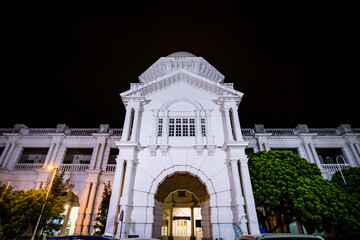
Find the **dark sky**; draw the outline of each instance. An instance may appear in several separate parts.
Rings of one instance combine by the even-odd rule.
[[[359,27],[354,24],[353,6],[345,2],[323,1],[202,1],[191,0],[149,1],[99,1],[95,4],[88,1],[27,1],[23,3],[17,2],[2,8],[5,13],[2,32],[3,64],[0,99],[1,103],[0,128],[10,128],[19,122],[31,128],[53,128],[61,122],[72,128],[86,127],[95,128],[102,124],[108,124],[113,128],[122,128],[124,114],[124,108],[119,94],[129,89],[132,82],[138,82],[138,76],[160,58],[177,51],[187,51],[204,58],[225,76],[225,82],[233,82],[235,88],[245,94],[238,110],[242,127],[251,127],[260,122],[266,127],[291,128],[300,123],[313,127],[336,127],[343,122],[360,128],[359,99],[359,87],[355,85],[359,81],[358,64],[351,56],[356,56],[354,36]]]

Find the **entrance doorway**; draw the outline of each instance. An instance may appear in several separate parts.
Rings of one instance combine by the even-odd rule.
[[[187,173],[174,173],[174,174],[165,178],[163,182],[159,184],[155,198],[157,203],[154,211],[162,214],[155,216],[154,229],[154,237],[159,237],[161,231],[161,239],[174,239],[178,240],[183,239],[194,239],[211,238],[211,232],[209,200],[209,196],[205,185],[198,178]],[[156,223],[157,219],[161,220],[161,224]],[[156,226],[161,226],[161,230],[156,228]]]
[[[186,190],[176,190],[167,197],[163,205],[163,211],[162,220],[163,224],[162,228],[162,238],[166,238],[169,236],[173,236],[174,238],[183,237],[181,238],[187,237],[187,239],[201,239],[202,235],[201,220],[202,220],[201,213],[201,207],[199,201],[194,194]]]

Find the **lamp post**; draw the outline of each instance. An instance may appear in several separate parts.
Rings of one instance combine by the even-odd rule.
[[[43,203],[41,211],[37,221],[37,223],[34,230],[31,240],[34,240],[35,238],[38,227],[43,213],[47,200],[48,197],[53,183],[54,178],[58,169],[53,166],[49,165],[47,168],[49,171],[54,170],[54,174],[53,172],[52,178],[47,191],[44,203]]]
[[[338,161],[338,158],[341,157],[343,161],[344,165],[344,166],[348,166],[348,164],[346,164],[346,162],[344,158],[342,157],[344,156],[338,155],[336,158],[336,162],[339,168],[340,173],[345,184],[346,186],[346,181],[342,172],[341,166],[340,165]]]

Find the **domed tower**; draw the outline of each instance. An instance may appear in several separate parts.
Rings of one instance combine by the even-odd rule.
[[[119,237],[132,235],[144,238],[165,238],[183,237],[213,239],[235,239],[234,224],[238,225],[244,233],[258,233],[259,229],[249,175],[245,150],[248,143],[243,140],[237,110],[243,94],[233,88],[232,84],[224,83],[224,76],[204,59],[187,52],[175,52],[158,60],[139,76],[139,83],[131,84],[131,89],[120,94],[126,109],[126,113],[121,141],[116,142],[119,151],[106,229],[107,234]]]

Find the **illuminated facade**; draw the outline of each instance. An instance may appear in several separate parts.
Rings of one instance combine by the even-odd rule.
[[[77,233],[88,234],[93,232],[94,219],[100,202],[104,183],[111,182],[112,193],[106,229],[106,234],[118,237],[167,238],[184,237],[210,239],[235,239],[234,223],[245,233],[259,233],[259,228],[247,164],[247,155],[252,152],[274,149],[291,150],[319,166],[325,178],[330,178],[335,171],[348,165],[360,167],[360,130],[344,124],[332,129],[314,129],[302,124],[292,129],[269,129],[257,124],[253,129],[241,129],[237,110],[243,94],[233,88],[232,84],[224,83],[224,76],[204,59],[185,52],[176,52],[157,61],[139,77],[139,83],[131,84],[131,88],[120,95],[127,110],[123,129],[111,129],[106,123],[95,129],[74,129],[62,124],[50,129],[34,129],[20,124],[11,129],[0,129],[0,182],[9,182],[16,189],[45,188],[49,182],[51,175],[45,166],[51,164],[64,171],[66,178],[71,178],[72,190],[76,197],[70,201],[66,214],[71,224],[62,229],[62,233]],[[338,155],[343,156],[346,162],[335,162]]]

